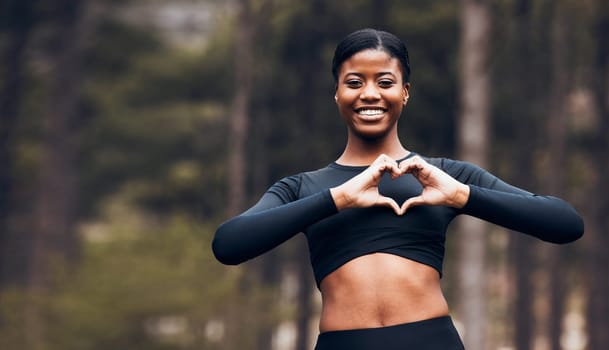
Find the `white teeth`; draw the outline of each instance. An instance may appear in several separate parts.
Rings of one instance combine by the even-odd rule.
[[[374,115],[378,115],[383,113],[385,112],[381,109],[363,109],[358,112],[359,114],[364,115],[370,116]]]

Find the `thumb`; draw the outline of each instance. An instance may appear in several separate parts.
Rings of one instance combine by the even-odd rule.
[[[391,208],[397,215],[402,215],[403,210],[402,210],[396,202],[391,198],[383,196],[380,196],[377,202],[377,205],[384,206]]]
[[[402,213],[405,213],[409,208],[420,205],[425,204],[425,203],[422,196],[416,196],[410,198],[403,203],[400,209],[401,209]]]

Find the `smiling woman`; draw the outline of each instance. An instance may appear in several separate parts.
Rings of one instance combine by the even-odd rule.
[[[394,140],[398,138],[387,138],[387,133],[397,133],[397,122],[406,103],[408,98],[409,83],[403,81],[400,64],[398,60],[394,58],[384,51],[375,49],[368,49],[355,54],[341,65],[336,86],[336,102],[340,113],[347,123],[349,132],[355,133],[360,137],[370,140]]]
[[[383,349],[452,350],[464,349],[449,314],[449,309],[440,287],[447,226],[455,216],[466,214],[555,243],[565,243],[578,239],[583,233],[583,223],[577,212],[567,203],[555,197],[536,195],[512,186],[473,164],[442,158],[422,157],[404,148],[397,131],[398,120],[408,101],[410,67],[406,46],[393,34],[365,28],[348,36],[337,46],[332,68],[336,83],[336,101],[339,113],[347,126],[348,138],[344,151],[336,161],[320,169],[287,177],[274,184],[253,207],[219,226],[213,242],[214,253],[219,261],[228,264],[237,264],[262,254],[301,232],[307,236],[311,261],[317,285],[322,295],[322,313],[316,350],[340,349],[359,350]]]
[[[351,34],[350,40],[345,40],[338,45],[332,65],[332,71],[336,84],[336,92],[335,99],[337,103],[339,112],[348,125],[348,132],[370,140],[397,140],[397,122],[408,99],[410,67],[406,46],[396,37],[386,32],[361,30]],[[386,137],[388,133],[395,134],[395,137]],[[348,140],[352,139],[351,135]]]

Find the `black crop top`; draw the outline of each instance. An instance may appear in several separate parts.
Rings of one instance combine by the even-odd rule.
[[[227,264],[238,264],[257,256],[275,247],[300,232],[304,232],[307,238],[311,262],[318,288],[323,278],[347,262],[357,257],[376,252],[386,252],[410,259],[433,267],[441,274],[445,248],[445,234],[448,225],[456,215],[466,214],[555,243],[567,243],[577,239],[583,235],[583,221],[573,207],[561,199],[549,196],[539,196],[507,184],[486,171],[469,163],[442,158],[423,158],[429,163],[439,168],[459,181],[470,186],[470,198],[463,209],[441,206],[418,206],[410,208],[404,215],[398,216],[388,207],[353,208],[338,212],[329,189],[344,183],[368,167],[345,166],[333,163],[321,169],[284,178],[270,187],[257,204],[242,214],[223,223],[218,228],[212,244],[215,256],[221,262]],[[410,197],[420,194],[423,188],[412,175],[408,174],[393,180],[385,173],[379,185],[379,192],[400,204]]]

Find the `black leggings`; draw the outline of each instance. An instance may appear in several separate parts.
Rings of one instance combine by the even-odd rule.
[[[463,344],[455,328],[450,315],[421,321],[385,327],[348,330],[330,331],[321,333],[318,338],[315,350],[376,350],[380,349],[387,350],[464,350]]]

